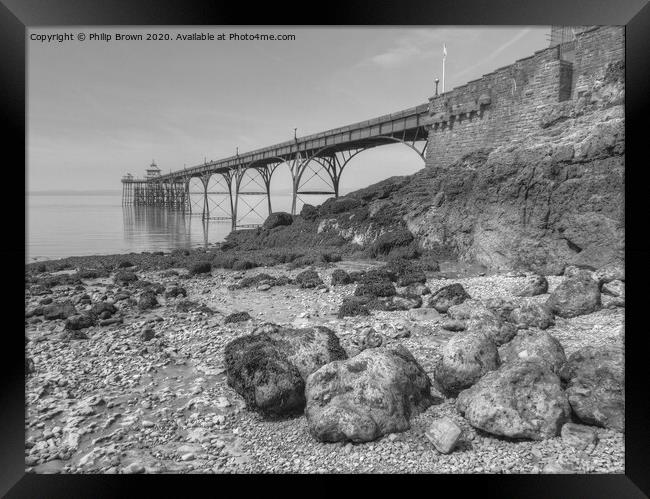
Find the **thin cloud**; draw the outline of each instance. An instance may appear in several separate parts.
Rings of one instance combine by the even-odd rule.
[[[459,78],[472,72],[479,67],[484,67],[489,62],[493,60],[506,49],[514,44],[530,32],[531,28],[525,28],[520,31],[509,40],[498,47],[487,56],[481,59],[478,63],[474,64],[455,74],[455,78]]]

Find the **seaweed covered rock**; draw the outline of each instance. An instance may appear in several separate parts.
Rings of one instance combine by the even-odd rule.
[[[97,316],[102,316],[103,319],[108,318],[118,311],[114,305],[114,304],[108,302],[102,301],[103,302],[98,302],[92,305],[90,312]]]
[[[291,214],[284,212],[276,212],[270,214],[264,222],[261,228],[269,230],[281,226],[285,226],[293,224],[293,218]]]
[[[522,330],[516,335],[514,339],[499,349],[499,354],[500,358],[503,363],[510,363],[521,359],[546,363],[554,373],[558,373],[566,361],[566,356],[563,347],[557,339],[544,331],[526,330]]]
[[[189,271],[191,275],[196,275],[201,274],[210,273],[212,269],[212,264],[208,261],[203,261],[194,263],[190,266]]]
[[[567,384],[566,392],[573,411],[578,418],[585,423],[623,431],[625,418],[625,397],[624,358],[622,349],[615,347],[597,347],[587,346],[572,354],[560,372],[560,376]]]
[[[326,363],[347,358],[346,354],[333,331],[323,326],[303,329],[284,328],[273,324],[267,324],[257,329],[251,334],[235,339],[226,345],[224,353],[228,385],[243,397],[249,409],[258,411],[266,417],[278,417],[294,415],[302,412],[305,405],[305,378]]]
[[[366,316],[370,315],[369,309],[367,305],[369,300],[363,297],[352,296],[344,298],[340,307],[339,308],[337,316],[340,319],[347,317],[362,316]]]
[[[434,379],[446,394],[454,396],[460,391],[470,387],[488,372],[498,368],[500,361],[496,344],[491,338],[480,332],[473,332],[467,331],[458,333],[451,338],[443,348],[442,357],[434,371]]]
[[[601,302],[600,291],[597,283],[588,271],[580,271],[573,276],[566,279],[557,287],[549,297],[546,303],[549,308],[554,314],[564,318],[569,318],[594,312],[599,309]]]
[[[412,233],[407,229],[397,229],[399,230],[389,231],[379,236],[375,241],[370,248],[370,252],[371,256],[376,257],[382,255],[387,255],[395,249],[407,246],[413,242],[414,238]]]
[[[116,272],[113,278],[115,283],[119,285],[128,285],[128,284],[138,280],[138,277],[133,271],[121,270]]]
[[[312,269],[308,269],[301,272],[295,277],[295,281],[299,286],[301,288],[314,288],[324,284],[318,273]]]
[[[307,403],[305,411],[310,432],[318,440],[328,442],[340,441],[367,442],[386,434],[405,431],[410,428],[410,419],[425,410],[434,402],[431,392],[431,383],[426,373],[407,349],[400,345],[397,349],[368,348],[352,359],[326,364],[308,377],[305,389]]]
[[[165,298],[175,298],[180,296],[185,297],[187,297],[187,291],[184,287],[178,286],[171,286],[170,288],[166,290],[164,294]]]
[[[512,438],[540,440],[558,436],[562,425],[570,419],[570,408],[559,377],[550,370],[547,365],[537,362],[519,360],[512,363],[503,364],[499,369],[488,373],[473,386],[459,394],[455,406],[472,426],[492,434]]]
[[[397,259],[389,261],[388,268],[396,274],[397,278],[396,286],[406,286],[418,284],[426,284],[426,275],[420,266],[416,263],[412,261],[404,259]]]
[[[454,283],[440,289],[431,295],[428,302],[428,307],[433,308],[442,313],[446,313],[451,306],[460,304],[471,297],[465,290],[460,283]]]
[[[228,315],[224,320],[224,324],[244,322],[253,319],[248,312],[243,311],[241,312],[235,312]]]
[[[303,219],[308,220],[314,220],[319,217],[319,212],[317,208],[312,205],[308,204],[304,204],[301,210],[300,215]]]
[[[341,269],[336,269],[332,272],[331,279],[331,285],[335,286],[338,285],[344,285],[351,284],[353,281],[349,274],[345,271]]]
[[[396,289],[392,282],[388,280],[374,280],[370,281],[363,281],[358,284],[355,290],[355,296],[389,297],[396,295]]]

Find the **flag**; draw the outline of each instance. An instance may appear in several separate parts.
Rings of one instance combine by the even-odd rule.
[[[447,55],[446,44],[443,44],[443,59],[446,58]]]

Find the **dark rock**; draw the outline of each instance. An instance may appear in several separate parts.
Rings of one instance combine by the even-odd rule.
[[[154,292],[150,291],[144,291],[140,296],[138,300],[138,307],[142,310],[146,310],[154,308],[160,305],[159,304]]]
[[[109,315],[100,318],[104,319],[108,318],[118,311],[112,303],[103,302],[99,302],[92,305],[91,309],[91,313],[95,315],[99,316],[104,313]]]
[[[141,339],[146,342],[149,341],[154,338],[155,334],[155,333],[153,329],[149,327],[145,327],[141,332]]]
[[[567,384],[566,392],[573,411],[578,418],[585,423],[623,431],[625,419],[625,400],[624,359],[622,349],[613,347],[595,347],[587,346],[573,353],[560,371],[560,375]]]
[[[497,347],[491,338],[482,333],[468,331],[455,334],[442,349],[442,357],[434,370],[434,377],[439,386],[449,395],[453,396],[477,382],[484,375],[490,371],[498,368],[500,362]]]
[[[183,287],[177,286],[173,286],[166,290],[164,294],[165,298],[175,298],[179,296],[187,297],[187,290]]]
[[[331,286],[340,285],[345,285],[350,284],[353,282],[351,277],[347,272],[341,269],[336,269],[332,272],[331,279]]]
[[[189,270],[190,275],[194,275],[210,273],[212,269],[212,264],[208,261],[204,261],[200,262],[197,262],[191,265]]]
[[[293,218],[290,213],[282,212],[276,212],[270,214],[264,222],[262,228],[268,230],[281,226],[287,226],[293,224]]]
[[[520,360],[525,360],[541,362],[546,364],[554,373],[558,373],[566,361],[566,357],[562,346],[556,338],[543,331],[523,330],[516,335],[514,339],[499,349],[499,354],[500,358],[503,363],[510,363]]]
[[[44,305],[48,305],[52,303],[53,301],[52,297],[46,297],[39,300],[39,304]]]
[[[65,325],[66,330],[74,331],[90,327],[96,324],[96,316],[92,314],[80,314],[71,316],[66,320]]]
[[[43,318],[47,320],[66,319],[71,316],[77,314],[77,311],[74,305],[69,301],[64,301],[66,302],[54,303],[49,305],[43,306],[42,311]]]
[[[349,273],[350,279],[354,282],[360,282],[363,278],[365,276],[365,272],[361,271],[352,271],[350,272]]]
[[[371,256],[376,257],[380,255],[388,255],[393,249],[409,245],[414,239],[413,234],[407,229],[398,229],[400,230],[390,231],[385,233],[378,237],[372,245],[370,251]]]
[[[113,279],[116,284],[123,285],[127,285],[138,280],[138,276],[132,271],[121,270],[116,272]]]
[[[410,419],[428,408],[434,402],[431,392],[431,383],[424,370],[402,345],[395,349],[374,348],[365,350],[352,359],[328,363],[308,377],[305,389],[307,402],[305,413],[311,434],[319,440],[328,442],[341,441],[366,442],[387,434],[404,431],[410,428]]]
[[[398,294],[409,295],[422,296],[429,295],[431,292],[429,288],[425,285],[420,283],[414,283],[416,284],[411,284],[405,287],[398,289]]]
[[[307,270],[300,272],[295,278],[296,283],[298,284],[300,288],[314,288],[324,284],[320,277],[316,271],[312,269],[307,269]]]
[[[118,263],[117,268],[126,268],[135,266],[131,263],[132,262],[125,260],[123,260]]]
[[[456,403],[458,409],[472,426],[492,434],[512,438],[522,438],[540,440],[557,436],[563,424],[569,420],[570,408],[559,377],[544,364],[519,360],[515,362],[504,364],[497,370],[488,373],[473,386],[459,394]]]
[[[514,324],[500,320],[500,318],[488,310],[485,314],[471,316],[466,323],[466,329],[469,331],[480,332],[491,338],[497,346],[503,345],[511,340],[517,334],[517,329]]]
[[[319,212],[317,208],[312,205],[308,204],[304,204],[301,210],[300,215],[303,219],[308,220],[314,220],[319,217]]]
[[[546,303],[549,308],[554,314],[564,318],[568,318],[590,313],[594,312],[599,309],[601,304],[600,293],[597,282],[592,279],[591,275],[586,272],[580,272],[574,276],[564,280],[551,294]]]
[[[273,324],[267,324],[259,328],[252,334],[235,339],[226,345],[224,354],[228,384],[243,397],[248,407],[259,412],[268,417],[288,416],[301,413],[305,405],[305,378],[324,364],[347,357],[337,338],[331,329],[323,327],[300,329],[283,328]]]
[[[545,276],[533,274],[533,275],[526,276],[525,282],[517,287],[515,291],[516,296],[530,297],[547,293],[548,289],[548,282]]]
[[[244,312],[235,312],[228,315],[224,320],[224,324],[244,322],[253,319],[248,312],[242,311]]]
[[[460,283],[456,283],[444,287],[432,294],[428,302],[428,307],[433,308],[442,313],[446,313],[451,306],[460,304],[467,299],[471,298]]]
[[[375,297],[372,295],[363,295],[363,296],[372,298],[366,304],[370,310],[393,311],[403,311],[421,307],[422,303],[422,300],[420,296],[407,296],[397,295],[385,297]]]

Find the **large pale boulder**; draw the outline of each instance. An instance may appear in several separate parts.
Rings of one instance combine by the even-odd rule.
[[[540,440],[557,436],[562,426],[570,418],[570,408],[559,377],[545,365],[539,362],[519,360],[515,362],[503,364],[498,370],[488,373],[472,387],[460,393],[456,402],[457,408],[472,426],[492,434],[512,438],[522,438]]]
[[[513,310],[510,317],[513,324],[520,329],[534,328],[543,329],[547,329],[555,324],[554,316],[548,306],[530,300],[526,300]]]
[[[243,397],[248,407],[270,417],[292,415],[302,412],[305,404],[304,387],[305,379],[324,364],[347,357],[334,332],[323,326],[301,329],[284,328],[273,324],[266,324],[249,335],[239,337],[226,345],[224,354],[228,385]]]
[[[442,357],[435,369],[434,378],[439,386],[446,394],[453,396],[477,382],[483,375],[499,366],[499,357],[497,347],[493,340],[488,336],[480,332],[461,332],[454,335],[443,348]]]
[[[597,282],[591,277],[591,273],[586,271],[579,271],[579,272],[563,281],[553,292],[549,297],[546,303],[549,308],[554,314],[564,318],[574,317],[580,315],[591,313],[599,309],[601,303],[600,296],[600,291]]]
[[[566,392],[573,411],[578,418],[586,423],[623,431],[625,418],[625,399],[624,356],[621,348],[613,347],[597,347],[587,346],[572,354],[560,372],[560,376],[567,384]]]
[[[373,440],[383,435],[407,430],[410,426],[410,418],[427,409],[433,402],[430,379],[408,350],[401,345],[395,349],[377,348],[368,349],[351,359],[332,362],[322,367],[308,377],[305,390],[307,402],[305,412],[311,434],[320,441],[344,441],[363,442]]]
[[[526,330],[522,330],[516,335],[514,339],[499,349],[499,355],[502,363],[511,363],[520,360],[530,360],[545,363],[553,372],[558,373],[566,361],[566,356],[563,347],[557,339],[544,331]]]

